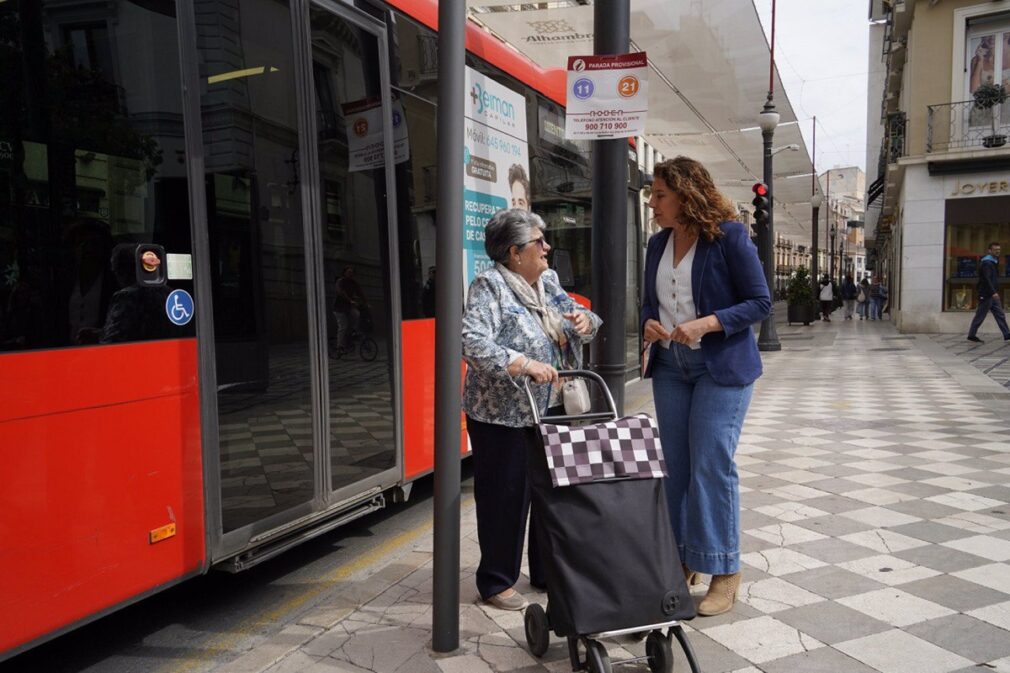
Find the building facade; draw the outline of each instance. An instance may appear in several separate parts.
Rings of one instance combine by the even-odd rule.
[[[1010,84],[1010,1],[950,0],[871,1],[870,116],[877,123],[870,127],[869,140],[880,140],[867,162],[873,178],[867,190],[867,232],[870,273],[884,277],[890,287],[891,315],[902,332],[964,332],[978,301],[975,292],[978,262],[992,241],[1010,247],[1010,107],[1000,101]],[[1010,297],[1009,263],[1005,257],[999,261],[1000,289],[1005,305]],[[996,329],[990,321],[982,329]]]

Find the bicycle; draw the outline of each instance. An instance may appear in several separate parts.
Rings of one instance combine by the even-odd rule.
[[[328,349],[331,356],[335,359],[339,359],[345,354],[357,350],[358,355],[363,361],[368,362],[374,361],[378,354],[378,347],[376,342],[370,335],[372,323],[371,314],[367,306],[361,307],[358,325],[352,328],[347,337],[347,346],[341,346],[338,341],[340,334],[340,329],[334,331],[328,341]]]
[[[335,359],[340,359],[344,355],[357,350],[358,355],[363,361],[368,362],[374,361],[377,357],[378,353],[378,347],[376,341],[365,333],[358,330],[353,330],[348,337],[348,347],[343,347],[337,344],[335,336],[329,340],[329,353]]]

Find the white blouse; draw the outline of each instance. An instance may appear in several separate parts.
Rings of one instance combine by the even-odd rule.
[[[656,278],[656,288],[659,305],[660,321],[664,328],[671,332],[678,325],[698,318],[693,298],[692,269],[697,245],[696,241],[675,267],[674,237],[671,233],[659,265]],[[691,349],[700,349],[700,339],[689,345]],[[668,340],[659,342],[665,348],[669,348],[671,342]]]

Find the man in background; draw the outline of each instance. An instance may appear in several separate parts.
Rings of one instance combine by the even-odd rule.
[[[967,340],[978,343],[984,343],[977,335],[977,331],[990,311],[1003,335],[1004,341],[1010,340],[1010,327],[1008,327],[998,290],[998,261],[1002,246],[997,242],[991,242],[988,248],[988,253],[981,260],[979,266],[979,279],[977,285],[977,292],[979,301],[976,312],[970,325]]]

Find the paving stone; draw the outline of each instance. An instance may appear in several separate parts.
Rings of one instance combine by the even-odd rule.
[[[966,612],[973,609],[1000,603],[1008,599],[1007,595],[968,581],[948,575],[942,575],[900,585],[901,590],[959,612]]]
[[[817,540],[791,545],[791,549],[828,563],[839,563],[874,556],[874,550],[836,538],[824,538]]]
[[[970,665],[972,661],[898,629],[891,630],[836,644],[835,647],[844,653],[883,673],[944,673]]]
[[[950,526],[928,521],[921,521],[890,528],[892,531],[931,543],[940,543],[959,538],[964,537],[964,530]]]
[[[817,649],[807,652],[803,652],[763,664],[763,672],[768,673],[877,673],[875,669],[870,668],[854,659],[833,648],[826,647]]]
[[[992,660],[1010,656],[1010,634],[1001,629],[969,616],[958,614],[914,624],[906,628],[907,632],[974,662],[987,662]]]
[[[769,616],[764,616],[715,627],[704,630],[704,634],[727,647],[731,647],[736,652],[751,662],[759,664],[823,646],[819,641],[798,631],[794,628]]]
[[[775,613],[775,618],[827,644],[831,644],[854,639],[889,630],[892,626],[868,615],[835,602],[825,602],[793,608]]]
[[[837,537],[851,533],[874,529],[876,527],[870,524],[835,515],[795,521],[795,525],[823,535]]]
[[[881,583],[832,565],[792,574],[788,576],[788,582],[831,600],[879,589],[884,587]]]
[[[895,626],[902,627],[929,619],[950,615],[953,611],[941,605],[908,593],[895,586],[839,599],[838,603]]]

